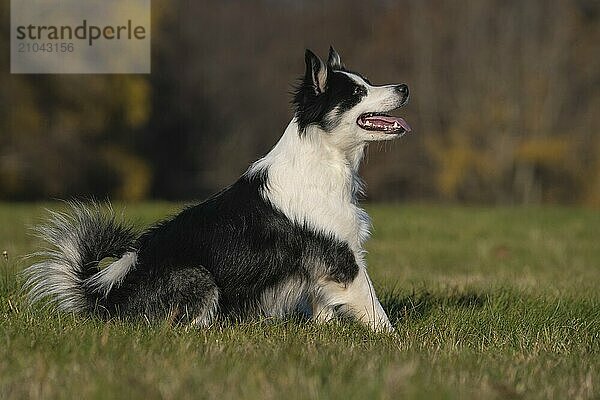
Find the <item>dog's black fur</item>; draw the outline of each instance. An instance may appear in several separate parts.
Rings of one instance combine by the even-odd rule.
[[[218,289],[218,309],[223,316],[243,317],[249,312],[260,311],[260,296],[266,289],[276,286],[291,276],[308,281],[324,278],[343,283],[352,281],[359,271],[348,245],[330,237],[326,237],[293,222],[276,210],[261,197],[259,190],[266,181],[266,176],[262,174],[250,177],[244,175],[233,185],[203,203],[186,209],[174,218],[156,225],[142,234],[133,246],[138,252],[138,263],[125,279],[121,287],[112,291],[100,304],[108,313],[134,316],[145,315],[163,317],[170,312],[179,312],[181,318],[195,317],[214,300],[206,297],[215,295],[214,289]],[[314,265],[322,265],[323,269],[316,271]]]
[[[217,310],[222,317],[239,318],[262,312],[260,298],[264,292],[291,278],[308,283],[324,279],[346,284],[356,277],[359,269],[347,244],[293,222],[267,202],[260,194],[260,189],[265,185],[268,171],[251,176],[244,175],[236,183],[202,203],[187,208],[173,218],[163,221],[148,229],[136,238],[134,231],[117,220],[114,215],[77,203],[71,203],[71,213],[63,217],[72,221],[63,231],[55,231],[57,243],[64,236],[70,236],[81,255],[76,271],[78,280],[83,283],[98,271],[99,262],[106,257],[119,258],[128,251],[137,252],[137,263],[127,274],[123,282],[105,295],[85,283],[78,287],[78,295],[86,301],[76,310],[106,317],[147,318],[151,320],[171,319],[178,322],[189,323],[200,315],[213,314]],[[35,269],[42,275],[30,274],[30,286],[47,277],[50,270]],[[43,229],[44,239],[52,241],[48,229]],[[296,303],[297,312],[302,305]]]

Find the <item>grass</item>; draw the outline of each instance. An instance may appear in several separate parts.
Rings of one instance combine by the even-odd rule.
[[[0,205],[0,251],[8,252],[8,260],[0,258],[0,398],[130,398],[134,399],[239,398],[359,398],[450,398],[600,399],[600,215],[597,211],[567,208],[472,208],[445,206],[383,205],[368,207],[376,228],[368,245],[370,271],[399,336],[373,334],[355,324],[316,325],[297,321],[251,321],[241,324],[223,324],[201,331],[163,325],[134,325],[118,321],[105,322],[25,306],[16,275],[26,264],[18,257],[33,250],[38,243],[27,235],[25,226],[36,223],[44,214],[42,205]],[[157,203],[126,206],[127,215],[144,225],[177,209],[173,204]]]

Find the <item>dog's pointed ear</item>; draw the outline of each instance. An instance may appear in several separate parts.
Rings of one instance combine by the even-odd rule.
[[[327,80],[327,68],[321,59],[308,49],[306,49],[305,56],[306,69],[305,78],[308,83],[311,83],[315,91],[315,94],[319,95],[325,91]]]
[[[328,66],[332,69],[336,70],[337,69],[343,69],[344,67],[341,61],[340,55],[337,52],[333,47],[334,46],[330,46],[328,60]]]

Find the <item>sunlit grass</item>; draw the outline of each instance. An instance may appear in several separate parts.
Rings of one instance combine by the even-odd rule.
[[[486,398],[583,399],[600,397],[600,216],[596,211],[564,208],[468,208],[444,206],[369,206],[374,222],[373,240],[368,244],[370,272],[399,335],[375,335],[355,324],[316,325],[300,321],[261,320],[237,324],[223,323],[201,331],[159,324],[150,326],[115,321],[105,322],[25,306],[16,274],[26,263],[19,258],[40,243],[26,234],[26,228],[44,216],[43,206],[5,204],[0,207],[0,398],[285,398],[292,399],[315,398]],[[145,225],[178,209],[177,205],[165,203],[128,205],[125,212],[138,224]],[[7,251],[8,261],[1,253]]]

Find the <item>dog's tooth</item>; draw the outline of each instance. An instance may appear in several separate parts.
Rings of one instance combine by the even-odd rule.
[[[393,127],[396,129],[400,127],[400,123],[399,125],[398,121],[394,121]]]

